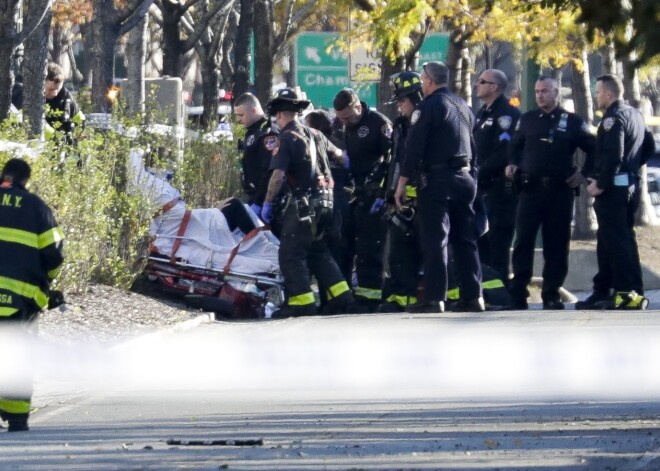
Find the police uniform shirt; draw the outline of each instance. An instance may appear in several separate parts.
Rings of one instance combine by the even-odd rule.
[[[593,152],[595,145],[595,138],[582,118],[558,106],[548,114],[539,108],[525,113],[521,117],[511,142],[509,159],[510,163],[518,166],[522,172],[537,177],[546,177],[564,180],[572,175],[574,171],[574,164],[573,155],[578,147],[589,154]]]
[[[618,173],[625,173],[638,174],[640,166],[643,162],[642,150],[645,136],[645,127],[642,115],[638,110],[618,100],[613,103],[607,108],[598,128],[596,153],[595,153],[593,173],[598,183],[598,188],[605,189],[614,184],[614,176]]]
[[[508,162],[508,147],[513,133],[521,114],[519,110],[510,104],[504,95],[499,95],[490,106],[483,105],[477,114],[475,127],[473,132],[476,144],[479,173],[479,179],[488,180],[493,178],[504,177],[504,170]]]
[[[446,87],[441,87],[425,97],[411,116],[411,125],[406,142],[406,156],[401,175],[408,178],[413,177],[419,170],[424,171],[435,165],[447,165],[452,157],[463,155],[472,158],[471,138],[470,134],[473,127],[473,115],[466,103],[457,96],[450,95]]]
[[[53,99],[46,99],[46,105],[45,119],[50,126],[56,130],[64,132],[71,132],[74,127],[75,118],[80,112],[77,103],[68,90],[63,86],[59,93]]]
[[[243,152],[242,167],[242,183],[244,192],[250,197],[251,201],[257,204],[262,204],[267,190],[269,175],[269,170],[272,153],[277,143],[278,128],[265,117],[262,117],[247,128],[242,147]]]
[[[314,175],[312,169],[309,131],[297,120],[293,120],[286,125],[279,135],[279,144],[276,152],[273,156],[271,161],[270,170],[281,170],[285,172],[287,176],[287,182],[291,190],[296,194],[310,194],[312,189]]]
[[[358,186],[363,184],[365,179],[381,158],[387,158],[391,148],[392,125],[389,119],[380,112],[371,110],[366,103],[362,102],[362,116],[360,120],[355,126],[345,126],[345,145],[350,159],[349,169]]]

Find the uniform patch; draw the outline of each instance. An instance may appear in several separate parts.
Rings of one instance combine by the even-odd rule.
[[[512,123],[512,119],[511,116],[502,116],[497,119],[498,124],[502,130],[507,131],[510,127]]]
[[[362,126],[358,129],[357,135],[361,138],[365,138],[369,133],[369,128],[366,126]]]
[[[589,133],[591,133],[589,126],[586,122],[583,122],[581,126],[581,128],[582,132]]]
[[[381,130],[383,134],[387,139],[391,139],[393,130],[391,126],[388,123],[381,128]]]
[[[252,133],[247,139],[246,142],[246,146],[250,146],[254,143],[255,137]]]
[[[613,126],[615,122],[615,118],[611,117],[607,118],[603,121],[603,127],[605,131],[609,131]]]
[[[411,124],[413,124],[414,125],[418,120],[421,114],[421,112],[420,110],[416,110],[412,113],[411,118]]]
[[[279,141],[277,137],[275,136],[268,136],[264,138],[264,144],[266,148],[267,149],[271,151],[272,151],[278,147],[279,147]]]

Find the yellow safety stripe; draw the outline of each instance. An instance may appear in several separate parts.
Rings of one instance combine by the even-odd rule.
[[[4,227],[0,227],[0,240],[7,242],[16,243],[28,246],[35,249],[39,248],[38,245],[38,235],[30,232],[21,230]]]
[[[0,288],[5,289],[21,296],[34,300],[41,309],[48,304],[48,296],[37,286],[24,282],[0,276]]]
[[[60,227],[55,227],[43,233],[38,235],[38,246],[37,248],[41,249],[46,247],[52,244],[60,242],[64,240],[64,236],[63,232]]]
[[[386,301],[391,303],[395,303],[402,307],[406,307],[407,305],[416,303],[418,299],[414,296],[406,296],[394,295],[390,295],[386,300]]]
[[[293,296],[288,299],[288,305],[293,306],[304,306],[314,304],[315,300],[313,292],[309,292],[299,295]]]
[[[8,317],[18,312],[18,308],[6,307],[0,307],[0,317]]]
[[[416,191],[416,187],[414,186],[407,185],[405,188],[406,192],[406,196],[409,198],[416,198],[417,196]]]
[[[350,290],[346,281],[342,281],[328,288],[327,292],[329,300],[337,297]]]
[[[357,287],[356,292],[355,290],[355,295],[368,299],[375,300],[380,300],[382,296],[382,292],[381,290],[365,288],[361,287]]]
[[[55,129],[47,123],[45,121],[44,126],[44,135],[45,139],[50,139],[54,138],[55,134]]]
[[[0,409],[8,413],[21,414],[30,412],[30,401],[20,400],[12,400],[8,399],[0,398]]]
[[[86,119],[84,114],[80,111],[70,120],[73,122],[77,124],[81,124]]]
[[[493,289],[502,288],[505,286],[502,280],[498,279],[493,279],[495,280],[490,280],[482,282],[482,287],[485,289]]]
[[[451,300],[458,300],[460,296],[460,293],[459,288],[456,288],[448,290],[447,294],[447,298]]]
[[[61,267],[58,267],[54,269],[49,271],[47,274],[48,279],[51,280],[55,279],[59,275]]]

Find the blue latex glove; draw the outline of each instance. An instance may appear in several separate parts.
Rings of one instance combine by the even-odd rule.
[[[377,198],[374,202],[370,210],[370,214],[375,214],[379,212],[383,207],[386,201],[382,198]]]
[[[271,223],[273,218],[272,209],[272,204],[270,203],[264,203],[263,208],[262,208],[260,217],[266,224],[270,224]]]
[[[344,150],[342,154],[342,159],[343,157],[344,161],[343,165],[344,169],[348,169],[350,164],[350,160],[348,154],[346,150]]]
[[[262,208],[260,205],[254,203],[249,206],[252,211],[258,216],[261,214]]]

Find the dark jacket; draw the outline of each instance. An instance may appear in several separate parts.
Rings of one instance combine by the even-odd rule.
[[[41,199],[18,185],[10,185],[3,183],[0,187],[0,261],[0,316],[10,316],[21,310],[30,313],[37,312],[48,305],[50,281],[55,278],[63,261],[63,233],[58,226],[50,209]]]
[[[244,140],[239,142],[239,150],[243,150],[242,165],[242,185],[244,193],[247,195],[248,199],[247,203],[262,205],[266,194],[270,174],[269,169],[273,150],[277,141],[276,137],[279,132],[276,126],[271,123],[266,117],[262,117],[247,128]]]

